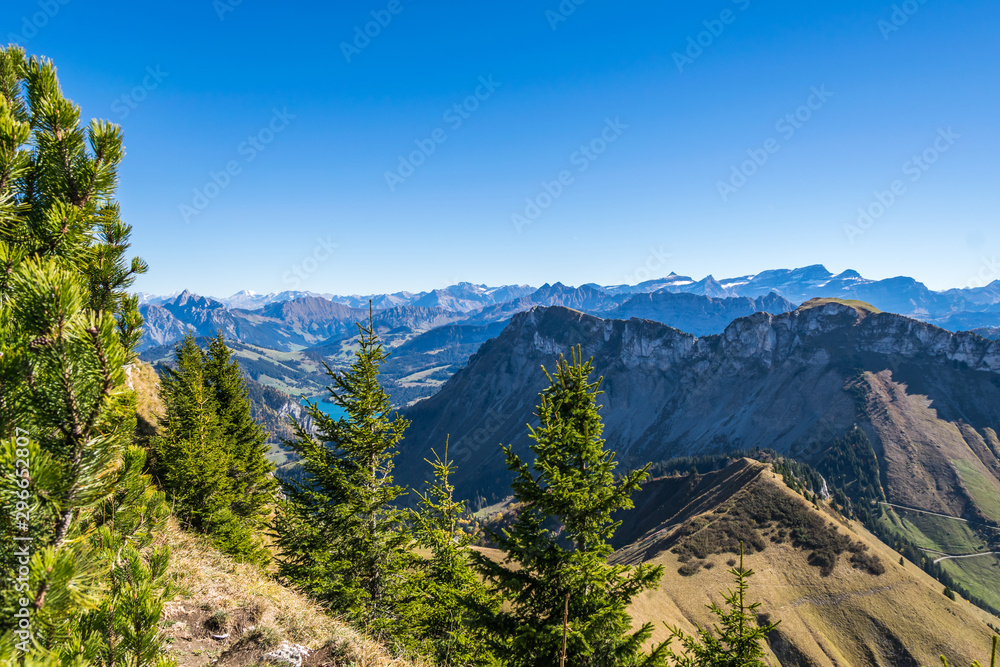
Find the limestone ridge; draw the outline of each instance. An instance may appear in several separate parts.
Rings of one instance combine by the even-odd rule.
[[[1000,343],[970,333],[954,333],[905,317],[835,301],[809,302],[793,312],[774,315],[761,312],[733,321],[721,335],[697,337],[646,319],[606,320],[564,308],[536,308],[515,316],[499,337],[487,342],[438,393],[407,411],[414,423],[407,436],[398,470],[406,482],[418,484],[422,458],[449,435],[461,467],[457,478],[458,492],[464,496],[502,494],[509,481],[497,443],[510,443],[523,452],[528,444],[526,424],[530,422],[543,378],[539,370],[579,342],[604,378],[603,412],[609,445],[628,466],[685,455],[762,447],[817,463],[833,440],[858,423],[865,428],[884,462],[889,495],[969,511],[960,491],[942,491],[929,477],[924,485],[892,485],[893,476],[913,476],[901,451],[918,450],[941,466],[962,457],[1000,491],[1000,470],[992,444],[1000,427]]]

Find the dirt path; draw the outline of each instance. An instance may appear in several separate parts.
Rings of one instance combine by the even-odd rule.
[[[880,502],[879,504],[885,505],[901,509],[918,512],[925,514],[946,518],[952,519],[968,523],[970,522],[966,519],[959,517],[948,515],[938,513],[911,507],[894,504],[886,502]]]
[[[934,564],[938,563],[943,560],[952,559],[968,558],[980,556],[991,555],[1000,555],[1000,552],[994,552],[985,552],[972,554],[960,555],[947,555],[937,559],[933,561]]]

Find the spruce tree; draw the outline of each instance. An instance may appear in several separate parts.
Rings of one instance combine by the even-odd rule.
[[[242,561],[264,564],[270,559],[261,537],[265,516],[273,502],[274,481],[270,474],[273,469],[265,457],[267,435],[252,419],[245,386],[239,368],[222,339],[216,339],[207,355],[199,346],[190,333],[175,348],[174,368],[163,368],[161,394],[166,410],[162,423],[163,436],[152,439],[157,455],[157,467],[164,487],[172,497],[177,515],[187,527],[209,534],[220,550]]]
[[[729,571],[735,579],[736,588],[724,594],[725,609],[714,603],[708,607],[718,621],[711,629],[698,627],[696,636],[688,635],[678,627],[670,627],[672,639],[678,639],[683,649],[679,655],[671,649],[668,654],[677,667],[764,667],[765,646],[768,635],[777,627],[778,623],[758,623],[759,602],[747,603],[748,579],[755,574],[753,570],[744,568],[742,541],[739,565]]]
[[[3,582],[0,594],[0,661],[16,660],[25,665],[129,664],[139,666],[167,663],[157,624],[167,592],[163,576],[168,553],[150,545],[166,514],[165,502],[142,474],[144,456],[130,444],[135,424],[135,394],[126,387],[125,364],[132,360],[141,320],[128,288],[146,265],[139,259],[126,260],[130,228],[122,222],[113,196],[123,152],[120,128],[99,120],[80,126],[80,109],[62,96],[53,64],[10,46],[0,50],[0,497],[0,523],[5,533],[0,552]]]
[[[591,383],[592,361],[582,362],[580,348],[576,348],[570,362],[560,357],[554,375],[544,371],[550,384],[541,394],[537,414],[540,426],[531,430],[533,465],[522,460],[509,446],[503,447],[509,469],[516,475],[512,487],[518,514],[510,528],[490,535],[493,541],[507,555],[503,564],[475,554],[481,571],[503,597],[506,608],[489,619],[488,630],[494,639],[495,653],[506,665],[539,667],[560,664],[564,632],[564,612],[569,621],[566,636],[566,664],[578,667],[613,665],[664,665],[665,645],[646,653],[643,646],[652,634],[652,623],[632,632],[627,606],[639,592],[657,587],[663,567],[643,564],[633,568],[607,562],[612,550],[609,541],[620,522],[613,521],[612,513],[632,507],[631,496],[647,476],[646,467],[615,480],[615,454],[604,450],[603,427],[597,403],[600,381]]]
[[[166,410],[161,423],[163,437],[153,438],[163,485],[175,502],[175,512],[185,526],[206,533],[215,516],[230,504],[232,496],[229,474],[230,459],[218,415],[218,405],[214,394],[208,386],[205,373],[206,356],[189,333],[175,348],[174,359],[175,368],[165,367],[161,376],[161,395]]]
[[[204,374],[214,394],[221,426],[230,456],[229,474],[233,499],[231,510],[234,515],[257,527],[262,526],[274,504],[278,483],[274,476],[274,466],[267,458],[269,448],[267,444],[268,434],[253,417],[246,382],[240,367],[221,332],[209,342]]]
[[[432,469],[434,478],[424,493],[417,493],[419,501],[414,517],[415,534],[419,544],[430,551],[431,556],[420,564],[424,576],[421,586],[424,596],[424,612],[419,622],[418,633],[440,665],[457,666],[495,664],[486,642],[474,619],[498,612],[499,601],[479,578],[471,563],[470,548],[476,536],[460,529],[459,521],[466,513],[465,501],[456,501],[450,478],[457,468],[448,457],[448,447],[446,442],[443,459],[432,449],[433,460],[425,459]]]
[[[387,357],[370,318],[366,325],[359,324],[359,345],[353,365],[342,373],[326,367],[333,384],[328,389],[334,403],[344,409],[347,415],[336,421],[312,403],[306,408],[314,426],[309,430],[303,423],[295,423],[296,438],[286,443],[300,457],[301,480],[284,483],[286,502],[281,504],[273,528],[279,550],[279,575],[309,593],[374,637],[402,644],[409,643],[417,602],[413,577],[416,559],[406,512],[393,504],[406,493],[392,482],[393,459],[409,421],[393,413],[390,397],[378,382],[379,369]]]

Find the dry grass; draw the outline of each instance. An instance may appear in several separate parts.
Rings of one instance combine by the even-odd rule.
[[[158,424],[159,420],[165,413],[165,408],[159,393],[159,378],[153,366],[145,362],[138,361],[125,367],[127,385],[136,392],[137,400],[137,415],[140,420],[140,430],[150,429]],[[144,435],[151,434],[144,431]]]
[[[170,576],[178,591],[165,610],[166,631],[175,639],[173,652],[180,666],[207,664],[215,658],[218,664],[253,664],[245,661],[252,656],[264,653],[267,646],[286,641],[317,650],[317,664],[342,664],[338,662],[325,662],[321,658],[336,655],[346,663],[364,667],[413,666],[412,662],[393,657],[380,645],[363,637],[347,625],[333,618],[319,605],[300,593],[283,586],[254,566],[237,563],[217,551],[206,538],[182,530],[172,518],[168,527],[160,539],[171,547]],[[214,641],[210,635],[225,631],[231,635],[224,641]],[[304,664],[314,664],[308,658]]]
[[[798,309],[803,310],[818,307],[833,303],[851,307],[863,314],[877,314],[883,312],[868,303],[860,300],[829,298],[813,298],[802,304]]]
[[[809,552],[786,542],[769,542],[763,551],[746,555],[746,564],[757,573],[750,581],[750,598],[763,602],[760,612],[781,623],[772,647],[779,655],[770,654],[768,664],[808,664],[817,666],[910,664],[909,659],[924,665],[940,664],[936,656],[945,653],[954,664],[969,664],[988,651],[992,634],[988,624],[998,620],[964,600],[950,601],[942,593],[943,586],[911,563],[898,565],[899,555],[855,522],[840,522],[824,507],[820,511],[807,504],[806,509],[831,524],[846,538],[864,543],[886,566],[886,572],[878,577],[854,568],[846,558],[841,558],[827,577],[807,561]],[[679,572],[685,565],[672,550],[653,555],[643,548],[644,561],[665,565],[666,572],[659,590],[642,594],[631,606],[634,622],[655,622],[654,640],[668,637],[663,621],[692,633],[696,625],[713,621],[705,606],[711,602],[721,603],[721,593],[733,585],[727,566],[732,554],[709,555],[715,567],[685,577]],[[772,472],[762,473],[757,482],[797,498]],[[628,560],[628,546],[617,557]],[[677,531],[681,526],[667,526],[665,532]],[[670,543],[664,534],[658,542]],[[697,516],[711,518],[710,511]]]

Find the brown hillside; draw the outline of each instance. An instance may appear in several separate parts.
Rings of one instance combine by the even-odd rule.
[[[323,608],[302,594],[282,586],[254,566],[236,563],[216,550],[206,538],[183,531],[173,519],[160,540],[171,548],[169,573],[178,593],[165,609],[163,625],[171,643],[170,653],[180,667],[193,667],[211,664],[231,666],[256,664],[263,655],[285,642],[309,648],[311,652],[303,661],[303,667],[348,664],[364,667],[413,666],[411,662],[392,658],[382,646],[366,639],[345,624],[330,617]]]
[[[948,655],[951,664],[963,665],[985,656],[993,633],[988,624],[1000,627],[1000,621],[960,598],[955,603],[943,595],[941,585],[910,562],[899,566],[899,556],[857,523],[845,520],[820,501],[818,508],[788,488],[765,464],[743,460],[720,472],[702,476],[687,497],[680,493],[682,485],[691,483],[690,478],[669,478],[649,483],[636,498],[636,509],[626,514],[620,535],[636,538],[616,552],[616,560],[627,563],[643,561],[664,564],[667,573],[659,590],[643,594],[631,607],[635,622],[656,622],[655,640],[665,639],[668,633],[662,622],[690,631],[713,620],[705,605],[723,602],[720,593],[732,585],[729,563],[735,560],[739,537],[747,543],[746,565],[757,572],[751,580],[751,598],[762,602],[761,613],[782,621],[771,642],[771,664],[822,666],[925,666],[939,663],[938,655]],[[826,557],[841,548],[831,563]]]

